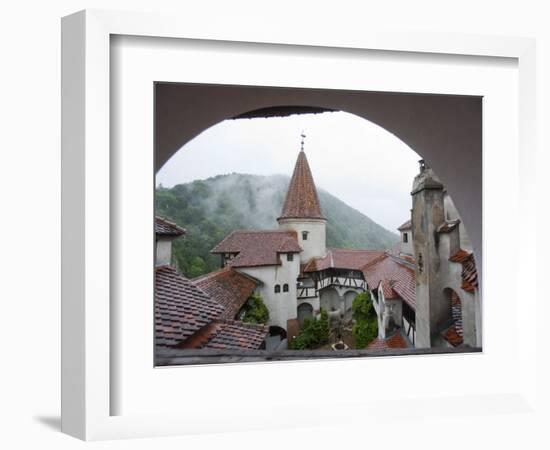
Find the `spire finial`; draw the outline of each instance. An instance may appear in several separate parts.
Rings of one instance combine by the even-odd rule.
[[[302,131],[301,136],[302,140],[301,138],[301,151],[304,151],[304,140],[306,136],[304,132],[305,131]]]

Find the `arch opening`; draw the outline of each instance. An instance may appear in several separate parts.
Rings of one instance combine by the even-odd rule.
[[[481,271],[481,180],[482,116],[481,97],[471,96],[437,95],[405,93],[294,88],[168,83],[155,83],[155,171],[159,170],[169,158],[186,143],[206,129],[221,121],[255,112],[264,114],[272,108],[305,107],[348,112],[376,124],[390,132],[423,157],[445,182],[468,229]]]

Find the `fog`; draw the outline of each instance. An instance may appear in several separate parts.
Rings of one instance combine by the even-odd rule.
[[[327,191],[388,229],[393,231],[409,218],[411,205],[410,191],[414,177],[417,173],[419,156],[404,143],[392,134],[376,125],[356,116],[341,112],[300,115],[281,118],[268,118],[227,120],[206,130],[179,150],[158,172],[156,182],[166,187],[223,174],[238,173],[265,175],[291,175],[299,150],[302,130],[306,135],[304,148],[317,186]]]
[[[220,205],[220,199],[225,197],[238,213],[246,216],[251,229],[272,229],[277,227],[276,219],[280,216],[284,193],[289,183],[289,176],[275,175],[266,178],[257,176],[237,177],[219,177],[209,184],[211,195],[203,201],[209,213],[215,213]]]

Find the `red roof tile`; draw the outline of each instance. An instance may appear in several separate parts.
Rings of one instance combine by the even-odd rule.
[[[355,270],[360,270],[367,264],[372,263],[385,256],[385,251],[375,250],[341,249],[328,249],[326,256],[322,258],[316,258],[311,260],[303,266],[303,272],[306,273],[333,268]]]
[[[186,278],[179,274],[173,266],[158,266],[155,273],[155,344],[161,346],[173,346],[177,345],[220,316],[224,311],[224,307],[208,297],[208,295],[194,285]]]
[[[186,233],[186,230],[178,226],[177,224],[159,216],[155,216],[155,234],[162,236],[173,236],[175,237],[180,236]]]
[[[192,280],[192,283],[197,286],[214,300],[218,303],[224,306],[225,310],[220,317],[227,319],[234,319],[236,315],[246,302],[249,297],[262,282],[248,275],[242,273],[232,268],[227,267]]]
[[[244,323],[239,321],[226,321],[216,323],[204,348],[221,349],[258,349],[265,339],[269,331],[269,326]]]
[[[302,149],[298,156],[294,170],[279,219],[292,218],[314,218],[325,219],[321,211],[320,204],[312,174],[304,151]]]
[[[449,258],[450,261],[460,263],[462,264],[462,289],[468,292],[473,293],[478,287],[478,278],[477,271],[473,254],[462,249],[459,249],[456,253]]]
[[[390,283],[391,290],[395,293],[414,309],[416,308],[416,285],[414,265],[411,263],[410,258],[405,259],[388,254],[385,254],[383,258],[379,258],[372,263],[365,266],[362,271],[366,281],[370,289],[377,287],[384,281]],[[395,298],[392,293],[390,298]]]
[[[409,348],[410,345],[400,332],[396,332],[396,333],[389,337],[385,339],[377,338],[370,343],[367,347],[367,349],[373,349],[377,350],[379,349],[398,348],[396,349],[403,348]]]
[[[437,231],[440,233],[448,233],[452,231],[456,228],[457,228],[460,223],[460,220],[456,219],[457,220],[446,221],[438,227]]]
[[[273,265],[280,265],[279,253],[298,253],[302,251],[301,247],[298,244],[296,231],[279,230],[267,231],[259,231],[235,230],[218,244],[211,252],[215,254],[238,254],[235,258],[230,261],[229,265],[233,267],[247,267]]]
[[[449,342],[453,347],[457,347],[463,343],[463,338],[461,334],[459,334],[459,333],[455,325],[456,324],[453,324],[447,329],[442,333],[443,338]]]
[[[411,220],[407,220],[406,222],[401,225],[401,226],[397,228],[399,232],[400,231],[406,231],[412,229],[412,224]]]
[[[393,289],[393,284],[395,284],[395,280],[385,281],[387,280],[383,280],[379,283],[382,288],[384,299],[387,300],[399,299],[400,297]]]

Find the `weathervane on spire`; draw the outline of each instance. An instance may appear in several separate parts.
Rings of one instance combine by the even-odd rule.
[[[304,132],[305,131],[302,131],[301,136],[302,140],[301,138],[301,151],[304,151],[304,140],[306,136]]]

